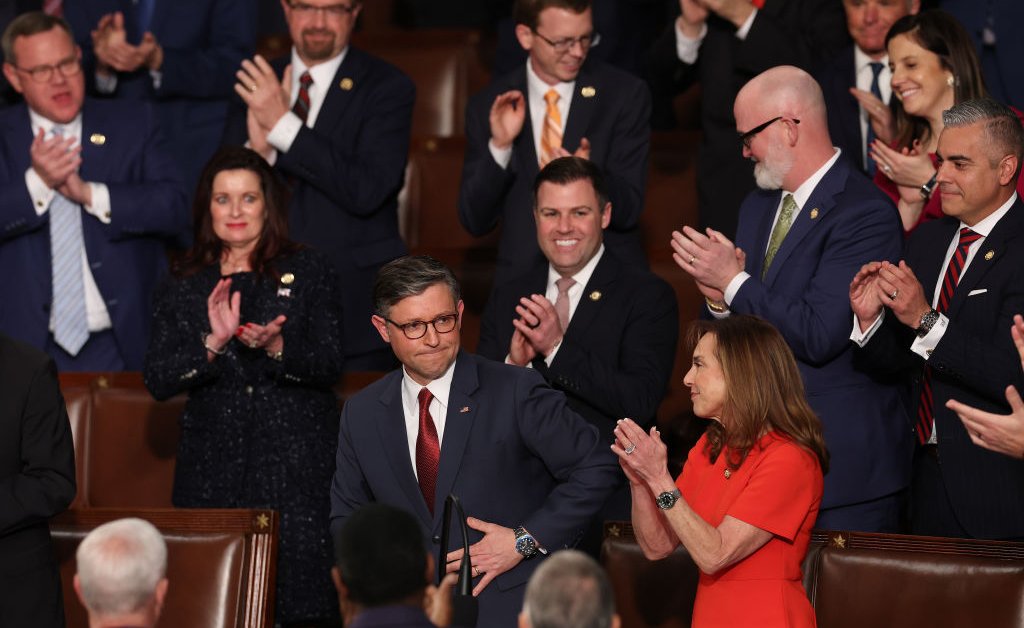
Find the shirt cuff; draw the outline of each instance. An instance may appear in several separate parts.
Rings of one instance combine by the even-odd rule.
[[[949,319],[944,314],[939,314],[939,318],[926,335],[915,339],[911,346],[911,351],[928,360],[935,348],[941,340],[948,327]]]
[[[118,82],[118,78],[116,73],[112,73],[108,75],[97,72],[95,74],[95,87],[100,94],[111,94],[115,92]]]
[[[111,207],[109,189],[105,184],[89,182],[88,184],[91,189],[92,204],[84,206],[86,212],[94,216],[103,224],[110,224],[111,220]]]
[[[56,192],[47,186],[33,168],[29,167],[26,171],[25,176],[26,187],[37,215],[42,215],[48,211],[49,205]]]
[[[758,13],[758,9],[755,7],[744,23],[739,28],[736,32],[736,37],[741,40],[745,40],[754,23],[755,18]]]
[[[723,297],[727,305],[731,305],[731,304],[743,283],[751,277],[747,272],[741,270],[730,282],[723,293]]]
[[[267,141],[270,145],[280,152],[287,153],[298,134],[304,125],[301,119],[292,111],[288,111],[285,115],[280,118],[268,134]]]
[[[488,141],[488,148],[491,155],[495,162],[504,170],[507,168],[511,160],[512,150],[512,146],[502,149],[495,146],[493,140]]]
[[[707,23],[703,23],[699,36],[695,39],[689,37],[683,34],[678,25],[678,21],[675,22],[676,47],[677,57],[684,63],[691,65],[697,61],[700,46],[708,31]]]
[[[880,314],[866,331],[861,331],[859,318],[854,313],[853,320],[853,327],[851,332],[850,339],[852,341],[860,347],[864,347],[868,343],[875,333],[880,327],[885,315],[885,309],[883,308]]]
[[[159,90],[161,86],[162,82],[162,72],[159,70],[151,70],[149,71],[152,81],[152,85],[154,90]]]

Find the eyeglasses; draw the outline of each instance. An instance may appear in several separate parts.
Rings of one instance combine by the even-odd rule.
[[[336,4],[324,6],[315,6],[299,2],[292,2],[288,4],[292,10],[300,16],[304,18],[312,18],[318,13],[322,13],[327,17],[339,19],[347,15],[353,14],[356,10],[356,5]]]
[[[60,61],[54,65],[42,65],[31,68],[22,68],[15,66],[16,69],[29,75],[34,82],[41,83],[49,82],[52,78],[55,70],[59,72],[63,78],[67,78],[79,74],[81,70],[81,64],[77,55]]]
[[[778,121],[788,119],[784,116],[777,116],[745,132],[740,134],[739,138],[744,147],[749,150],[752,142],[754,138],[772,124]],[[799,124],[801,120],[793,118],[787,118],[795,124]]]
[[[575,38],[564,38],[556,41],[552,41],[533,29],[533,33],[553,48],[556,53],[560,54],[564,54],[572,49],[573,45],[578,43],[583,51],[587,51],[590,48],[596,46],[600,43],[601,38],[599,33],[591,33]]]
[[[431,325],[438,334],[448,333],[454,330],[458,319],[458,313],[443,314],[430,321],[414,321],[404,324],[400,324],[390,319],[386,318],[383,320],[399,328],[408,339],[413,340],[423,337],[426,333],[428,325]]]

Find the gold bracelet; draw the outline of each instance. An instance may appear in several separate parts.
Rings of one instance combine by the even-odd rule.
[[[709,298],[705,297],[706,304],[711,311],[715,313],[722,314],[730,311],[726,303],[713,301]]]

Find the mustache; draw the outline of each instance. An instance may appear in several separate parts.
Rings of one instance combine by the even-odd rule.
[[[303,30],[301,34],[304,36],[309,35],[320,35],[333,36],[334,33],[331,30],[322,28],[308,28]]]

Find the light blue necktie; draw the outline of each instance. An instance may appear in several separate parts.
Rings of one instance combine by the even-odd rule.
[[[49,218],[53,295],[54,336],[56,343],[74,357],[88,340],[89,335],[85,299],[82,260],[84,246],[80,206],[57,192],[49,206]],[[63,136],[63,127],[55,126],[53,132],[55,136]]]

